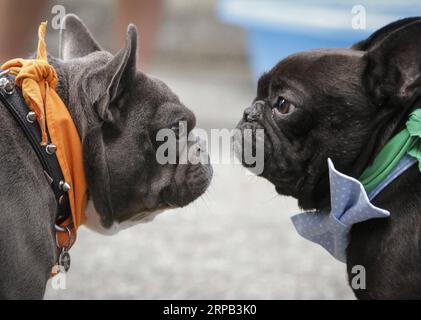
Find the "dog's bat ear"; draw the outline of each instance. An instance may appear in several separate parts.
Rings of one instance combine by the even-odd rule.
[[[79,58],[89,54],[93,52],[102,50],[100,46],[93,37],[87,28],[84,24],[76,15],[72,14],[67,14],[63,19],[61,25],[60,33],[59,50],[59,57],[64,60]]]
[[[392,33],[397,30],[405,26],[417,21],[421,21],[421,17],[410,17],[408,18],[400,19],[383,27],[375,32],[368,38],[353,45],[350,49],[365,51],[372,49],[379,44],[384,40]]]
[[[364,75],[364,82],[373,102],[377,106],[383,106],[387,105],[394,106],[398,105],[402,106],[407,105],[415,99],[421,96],[421,19],[416,20],[403,26],[392,32],[380,43],[367,51],[363,57],[366,62],[366,69]]]
[[[106,65],[92,72],[87,78],[85,88],[89,87],[88,96],[95,107],[98,115],[104,122],[114,122],[118,117],[120,111],[117,103],[113,104],[120,96],[128,84],[133,78],[136,72],[137,52],[137,31],[135,26],[131,24],[128,28],[126,38],[125,47],[118,52]]]

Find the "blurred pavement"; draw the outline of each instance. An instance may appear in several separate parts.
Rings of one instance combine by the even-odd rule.
[[[278,196],[270,182],[246,174],[241,167],[234,165],[217,165],[213,182],[208,192],[200,199],[186,208],[169,211],[159,216],[151,223],[137,226],[111,237],[98,235],[82,227],[79,232],[79,239],[71,251],[72,266],[67,278],[67,290],[53,290],[48,284],[46,299],[353,299],[353,295],[347,284],[345,265],[334,260],[321,248],[300,238],[288,218],[298,211],[295,199]],[[244,109],[251,101],[255,91],[244,54],[244,35],[239,29],[219,24],[212,14],[214,1],[201,1],[184,0],[169,2],[157,46],[157,52],[150,73],[166,82],[196,114],[199,128],[234,128]],[[91,1],[100,7],[101,15],[112,10],[112,1]],[[82,15],[88,25],[101,32],[104,20],[92,21]],[[88,2],[79,0],[68,1],[76,9]]]

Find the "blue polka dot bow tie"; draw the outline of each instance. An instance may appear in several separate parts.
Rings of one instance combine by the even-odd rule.
[[[342,262],[346,262],[346,249],[350,241],[349,232],[353,225],[370,219],[379,218],[387,218],[390,214],[388,211],[374,206],[370,201],[393,180],[416,162],[414,158],[405,156],[391,173],[373,190],[367,195],[363,186],[359,181],[336,170],[331,160],[328,161],[331,201],[331,209],[330,213],[325,213],[316,211],[301,213],[292,217],[292,221],[298,233],[303,237],[324,247],[329,253]]]

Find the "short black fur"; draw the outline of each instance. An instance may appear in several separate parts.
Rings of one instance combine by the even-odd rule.
[[[243,130],[249,128],[265,128],[265,166],[262,176],[274,184],[278,193],[295,197],[302,208],[328,211],[330,204],[327,164],[327,158],[331,158],[338,170],[357,179],[370,164],[388,140],[403,128],[411,111],[421,106],[421,18],[414,17],[397,21],[379,30],[366,40],[360,42],[348,49],[322,49],[293,54],[282,61],[260,78],[256,101],[263,101],[246,109],[238,127]],[[414,166],[397,179],[374,200],[374,204],[391,212],[390,218],[372,220],[353,226],[351,233],[351,242],[347,250],[348,271],[350,280],[353,275],[350,271],[354,265],[363,265],[367,272],[367,290],[355,290],[356,297],[368,299],[421,298],[421,175],[418,167]],[[274,111],[273,98],[281,95],[296,107],[290,114],[280,115]]]

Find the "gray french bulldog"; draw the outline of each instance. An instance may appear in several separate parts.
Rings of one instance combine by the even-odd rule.
[[[264,169],[261,175],[275,185],[277,193],[295,197],[300,207],[306,210],[316,209],[320,212],[330,212],[330,195],[327,159],[331,158],[338,171],[355,178],[359,177],[390,138],[403,129],[410,113],[421,106],[421,17],[414,17],[400,20],[383,27],[368,38],[347,49],[321,49],[297,53],[285,58],[260,78],[255,99],[252,105],[246,109],[238,126],[240,130],[251,129],[254,133],[258,129],[265,129]],[[358,265],[364,266],[366,271],[366,289],[353,289],[356,297],[363,299],[421,298],[421,196],[421,178],[419,168],[415,165],[406,171],[389,185],[374,199],[373,204],[390,212],[390,217],[386,219],[374,219],[356,224],[352,227],[350,241],[346,254],[349,280],[353,278],[352,267]]]
[[[82,142],[84,163],[90,199],[87,225],[101,232],[116,231],[122,225],[129,225],[151,219],[157,213],[170,208],[185,206],[204,193],[211,181],[212,167],[205,163],[170,164],[162,165],[157,162],[156,151],[159,145],[154,137],[161,128],[169,128],[177,132],[179,121],[185,121],[189,132],[195,127],[195,116],[162,81],[149,77],[136,69],[137,49],[137,30],[132,24],[128,28],[125,47],[114,56],[101,48],[77,16],[68,14],[63,20],[60,43],[60,59],[49,56],[49,61],[56,69],[58,76],[57,92],[68,108],[76,125]],[[51,269],[57,258],[54,226],[56,215],[56,202],[52,191],[43,173],[42,166],[22,130],[5,107],[1,105],[0,154],[0,299],[37,299],[43,297]],[[197,142],[189,142],[186,147],[200,150]]]

